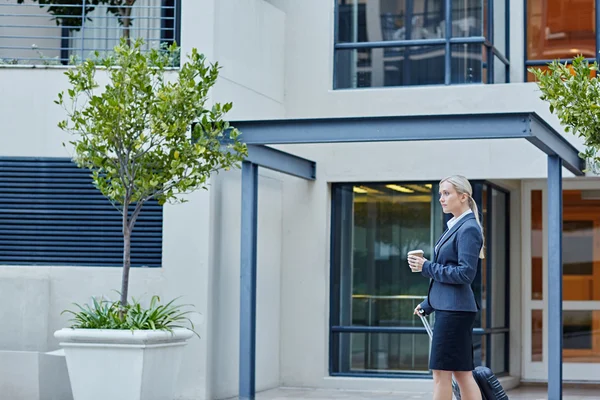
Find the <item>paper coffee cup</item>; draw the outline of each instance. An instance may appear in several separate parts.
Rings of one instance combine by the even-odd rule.
[[[414,251],[410,251],[406,254],[409,256],[414,255],[414,256],[423,257],[424,255],[424,251],[422,250],[412,250]],[[411,268],[411,271],[414,272],[418,272],[420,271],[416,271]]]
[[[424,255],[424,251],[422,250],[412,250],[414,251],[410,251],[406,254],[409,256],[413,255],[421,257],[425,256]]]

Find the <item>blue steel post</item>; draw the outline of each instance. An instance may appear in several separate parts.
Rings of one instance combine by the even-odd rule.
[[[450,40],[452,36],[452,0],[447,0],[443,3],[445,3],[445,60],[445,84],[450,86],[452,73],[451,68],[451,57],[452,59]]]
[[[495,56],[493,51],[494,41],[494,20],[493,1],[489,0],[487,2],[487,32],[485,33],[486,37],[490,44],[490,47],[486,46],[487,58],[487,83],[494,83],[494,68]]]
[[[562,328],[562,240],[562,159],[555,155],[548,155],[548,176],[547,180],[548,192],[548,319],[548,399],[553,400],[562,400],[562,394]]]
[[[242,164],[241,248],[240,253],[241,264],[240,269],[240,329],[239,370],[239,400],[253,400],[255,396],[255,367],[256,307],[257,265],[257,232],[258,188],[258,165],[245,161]]]

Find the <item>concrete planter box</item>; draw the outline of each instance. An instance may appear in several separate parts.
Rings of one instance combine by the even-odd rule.
[[[74,329],[66,328],[55,332],[54,336],[58,339],[65,352],[68,372],[74,400],[170,400],[174,398],[176,384],[184,346],[193,334],[190,330],[178,328],[172,332],[150,330],[146,331]]]

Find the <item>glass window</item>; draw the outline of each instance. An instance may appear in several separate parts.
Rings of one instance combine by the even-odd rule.
[[[531,360],[533,362],[543,362],[543,310],[535,309],[531,311],[531,316],[532,336],[531,345],[532,349]]]
[[[452,57],[451,61],[452,75],[452,83],[460,84],[463,83],[473,83],[482,82],[483,76],[483,55],[485,51],[485,47],[479,44],[451,44]]]
[[[408,266],[406,259],[407,252],[414,249],[423,249],[426,258],[431,259],[433,240],[442,233],[442,215],[433,184],[392,184],[340,185],[335,187],[334,223],[337,239],[334,246],[337,271],[334,275],[338,289],[334,302],[339,305],[338,317],[333,319],[335,324],[358,327],[422,327],[421,321],[413,315],[413,310],[426,296],[429,283],[422,275],[413,273]],[[425,330],[420,334],[385,334],[374,329],[372,333],[334,334],[334,345],[338,354],[334,359],[335,372],[361,371],[428,372],[427,365],[429,342]]]
[[[530,248],[531,254],[531,271],[532,287],[531,285],[532,300],[543,300],[543,229],[542,190],[534,190],[531,193],[531,244]]]
[[[419,374],[428,373],[429,341],[420,320],[413,315],[414,308],[426,297],[429,283],[421,274],[412,273],[406,261],[407,252],[414,249],[423,249],[426,258],[431,259],[434,244],[443,231],[449,216],[443,214],[438,199],[438,184],[432,183],[399,182],[390,184],[333,184],[333,231],[331,320],[332,328],[331,343],[332,373],[360,373],[379,374],[402,373]],[[506,270],[507,195],[484,184],[474,182],[474,198],[481,204],[484,192],[490,196],[489,207],[480,209],[484,214],[485,229],[497,226],[498,232],[491,233],[489,246],[499,246],[498,255],[484,263],[473,285],[476,297],[482,306],[482,277],[492,274],[495,280],[491,296],[494,302],[491,306],[493,323],[499,327],[507,327],[505,304],[507,285]],[[495,358],[498,351],[504,355],[506,344],[503,340],[499,349],[494,348],[500,339],[492,339],[493,335],[486,331],[474,334],[474,348],[477,366],[488,362],[503,363],[506,357]],[[475,327],[481,327],[481,315],[487,307],[483,306]],[[485,265],[497,265],[497,269],[489,271]],[[492,357],[486,357],[486,349],[490,349]],[[429,317],[432,323],[436,313]]]
[[[600,363],[600,307],[598,303],[600,296],[600,193],[596,191],[564,190],[563,198],[563,299],[570,308],[563,310],[563,357],[565,363]]]
[[[463,1],[452,1],[452,37],[467,37],[484,36],[483,27],[483,7],[486,2],[479,0],[465,0]]]
[[[342,88],[420,85],[443,84],[445,77],[445,48],[442,44],[435,46],[415,46],[387,49],[380,48],[339,50],[336,53],[336,88]]]
[[[492,189],[490,218],[493,231],[488,239],[488,247],[490,256],[490,263],[489,272],[492,284],[491,303],[492,301],[491,328],[508,327],[507,314],[507,289],[508,285],[507,278],[508,260],[507,256],[508,246],[507,240],[508,228],[508,198],[507,194],[496,189]]]
[[[580,54],[591,59],[595,59],[596,53],[595,0],[527,0],[527,36],[526,40],[527,52],[527,66],[545,66],[548,60],[559,59],[570,59]],[[527,78],[530,82],[535,79],[533,75],[529,74]]]
[[[442,84],[446,83],[463,84],[483,82],[482,71],[485,67],[483,60],[484,34],[484,4],[492,0],[467,0],[456,2],[449,0],[337,0],[335,70],[335,88],[350,88]],[[451,8],[450,21],[445,20],[446,8]],[[505,33],[505,21],[501,20],[499,30]],[[474,44],[472,38],[482,39]],[[506,35],[501,35],[503,42]],[[470,39],[463,42],[459,39]]]
[[[442,38],[444,33],[445,0],[338,0],[338,43],[357,42],[372,42],[386,40],[427,39]]]
[[[491,359],[491,365],[488,364],[489,366],[496,375],[500,375],[508,372],[507,353],[508,347],[506,346],[508,338],[508,333],[503,333],[499,334],[491,334],[491,347],[493,352]]]

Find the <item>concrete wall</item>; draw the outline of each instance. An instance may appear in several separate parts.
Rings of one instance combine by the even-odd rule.
[[[185,353],[177,391],[181,399],[204,399],[233,395],[237,389],[237,368],[230,365],[237,360],[239,290],[230,287],[239,281],[239,252],[231,251],[239,241],[239,172],[213,177],[211,190],[188,195],[189,202],[181,205],[166,205],[164,211],[163,261],[161,269],[134,269],[131,274],[130,295],[147,298],[156,293],[165,299],[182,296],[184,302],[194,304],[199,314],[193,319],[201,339],[192,339]],[[283,13],[261,0],[247,1],[243,7],[233,7],[234,1],[184,1],[182,16],[182,45],[185,55],[194,47],[222,65],[221,77],[213,91],[211,101],[233,101],[232,120],[257,116],[274,118],[283,116],[283,59],[278,56],[283,50],[283,32],[285,19]],[[0,310],[4,322],[1,329],[0,350],[8,353],[15,371],[21,366],[30,371],[45,369],[50,362],[37,356],[59,348],[52,332],[67,325],[67,317],[59,314],[74,302],[85,302],[93,295],[115,295],[112,291],[120,287],[120,268],[28,267],[0,266],[0,302],[19,306]],[[69,157],[72,151],[61,144],[71,138],[55,126],[64,116],[62,110],[53,103],[58,92],[67,89],[67,81],[61,68],[32,69],[11,67],[0,69],[0,115],[3,125],[0,135],[0,156]],[[264,278],[259,284],[263,289],[259,301],[264,330],[258,333],[262,359],[257,375],[259,388],[279,385],[279,294],[278,275],[280,246],[271,239],[281,237],[281,182],[272,176],[261,180],[261,191],[271,194],[261,204],[265,218],[260,224],[263,240],[259,246],[269,249],[260,259]],[[0,391],[9,390],[15,400],[37,400],[40,392],[29,380],[4,382],[0,377]],[[42,387],[52,378],[39,378],[37,388]],[[245,40],[243,53],[237,47],[241,38]],[[106,82],[106,77],[99,73],[99,83]]]
[[[215,26],[214,58],[222,67],[220,80],[213,93],[213,100],[222,102],[233,101],[234,107],[232,115],[233,119],[280,118],[284,117],[284,60],[281,56],[284,52],[285,14],[262,0],[240,2],[235,0],[217,0],[214,4],[215,19],[222,22]],[[236,396],[238,392],[239,308],[241,180],[239,170],[215,176],[211,189],[211,247],[213,274],[211,281],[213,286],[211,330],[212,334],[209,378],[211,385],[210,398],[219,399]],[[257,352],[256,379],[257,390],[278,387],[280,382],[279,368],[280,350],[279,317],[282,217],[282,175],[261,170],[259,181],[259,241],[258,245]]]

